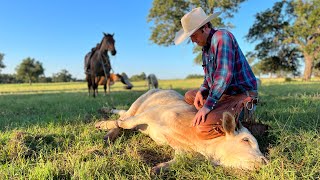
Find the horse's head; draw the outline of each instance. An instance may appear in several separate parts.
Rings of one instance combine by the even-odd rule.
[[[112,55],[115,55],[116,53],[115,45],[115,41],[113,37],[114,35],[115,34],[110,35],[112,34],[108,34],[104,33],[103,32],[104,36],[102,40],[100,50],[104,50],[102,51],[106,50],[110,51]]]

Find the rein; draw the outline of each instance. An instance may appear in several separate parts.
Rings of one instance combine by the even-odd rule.
[[[103,45],[103,41],[105,40],[106,42],[105,43],[107,47],[106,49],[108,54],[109,49],[107,48],[110,46],[110,42],[106,39],[105,38],[107,37],[104,37],[101,42],[100,45],[98,52],[99,51],[100,62],[103,68],[104,73],[105,77],[105,79],[108,79],[108,73],[106,69],[105,65],[109,65],[110,66],[110,70],[111,68],[112,70],[109,57],[105,57],[103,53],[100,51],[102,51],[101,48]],[[105,63],[104,61],[105,59]]]

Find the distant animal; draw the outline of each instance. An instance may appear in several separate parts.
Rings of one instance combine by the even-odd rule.
[[[158,80],[156,76],[154,75],[156,74],[149,74],[147,77],[147,78],[148,89],[157,89],[158,87]]]
[[[112,86],[115,82],[120,81],[127,86],[123,87],[126,89],[132,89],[133,85],[130,82],[126,74],[124,73],[121,74],[123,75],[118,74],[110,73],[109,79],[107,81],[104,76],[99,76],[98,78],[99,80],[98,85],[103,85],[104,87],[104,93],[106,96],[106,91],[108,86],[108,93],[110,93],[110,86]],[[97,93],[98,93],[98,88],[97,91],[96,89]]]
[[[166,90],[152,89],[141,96],[135,101],[127,111],[123,110],[111,110],[111,112],[119,114],[120,118],[116,120],[101,121],[96,123],[96,128],[103,130],[109,130],[104,140],[114,140],[119,134],[120,128],[127,129],[137,129],[143,133],[149,135],[158,145],[169,145],[174,149],[176,154],[182,153],[188,151],[192,151],[197,152],[203,155],[216,165],[220,165],[229,167],[252,170],[268,162],[259,149],[257,141],[253,135],[248,130],[240,124],[237,126],[235,119],[228,111],[223,114],[222,126],[225,135],[212,139],[203,140],[198,137],[196,133],[196,127],[192,126],[192,120],[197,111],[194,106],[186,103],[183,96],[177,92],[172,90]],[[152,168],[152,173],[159,173],[161,169],[168,168],[171,164],[175,162],[175,158],[167,162],[161,163]]]
[[[110,51],[112,55],[116,54],[114,35],[103,33],[103,37],[101,41],[96,47],[92,49],[92,51],[86,54],[85,59],[85,64],[89,65],[88,69],[90,70],[86,73],[86,77],[88,88],[88,93],[90,94],[91,87],[93,90],[93,97],[97,96],[97,92],[98,84],[102,76],[108,81],[110,78],[110,74],[111,66],[108,51]],[[106,82],[108,93],[110,90],[110,85],[109,87],[110,82]]]

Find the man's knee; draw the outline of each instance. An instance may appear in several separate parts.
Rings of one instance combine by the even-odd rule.
[[[194,100],[196,96],[196,94],[198,90],[192,89],[194,90],[190,90],[186,92],[184,98],[187,103],[191,105],[195,104],[194,103]]]

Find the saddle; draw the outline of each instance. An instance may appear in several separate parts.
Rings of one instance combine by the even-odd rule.
[[[102,52],[101,54],[100,52],[101,60],[100,62],[103,69],[105,77],[110,76],[111,66],[108,54],[107,52]],[[90,67],[90,63],[91,65],[92,58],[95,52],[97,51],[98,45],[97,46],[97,47],[92,48],[90,52],[85,56],[85,65],[84,70],[85,68],[85,74],[91,74]],[[96,76],[99,76],[97,73]]]
[[[207,139],[211,139],[225,135],[224,128],[223,130],[222,124],[223,112],[227,111],[234,115],[237,126],[239,129],[240,125],[239,119],[242,119],[241,124],[250,130],[253,135],[260,135],[264,133],[268,128],[267,126],[260,123],[255,122],[254,115],[254,107],[258,102],[258,94],[254,92],[247,92],[246,94],[242,94],[232,95],[223,94],[219,101],[214,109],[207,114],[205,122],[202,122],[198,125],[194,127],[194,131],[198,138],[206,140]],[[185,95],[185,100],[188,104],[193,105],[193,104],[197,90],[189,90]],[[257,127],[260,127],[260,130],[257,131]]]

